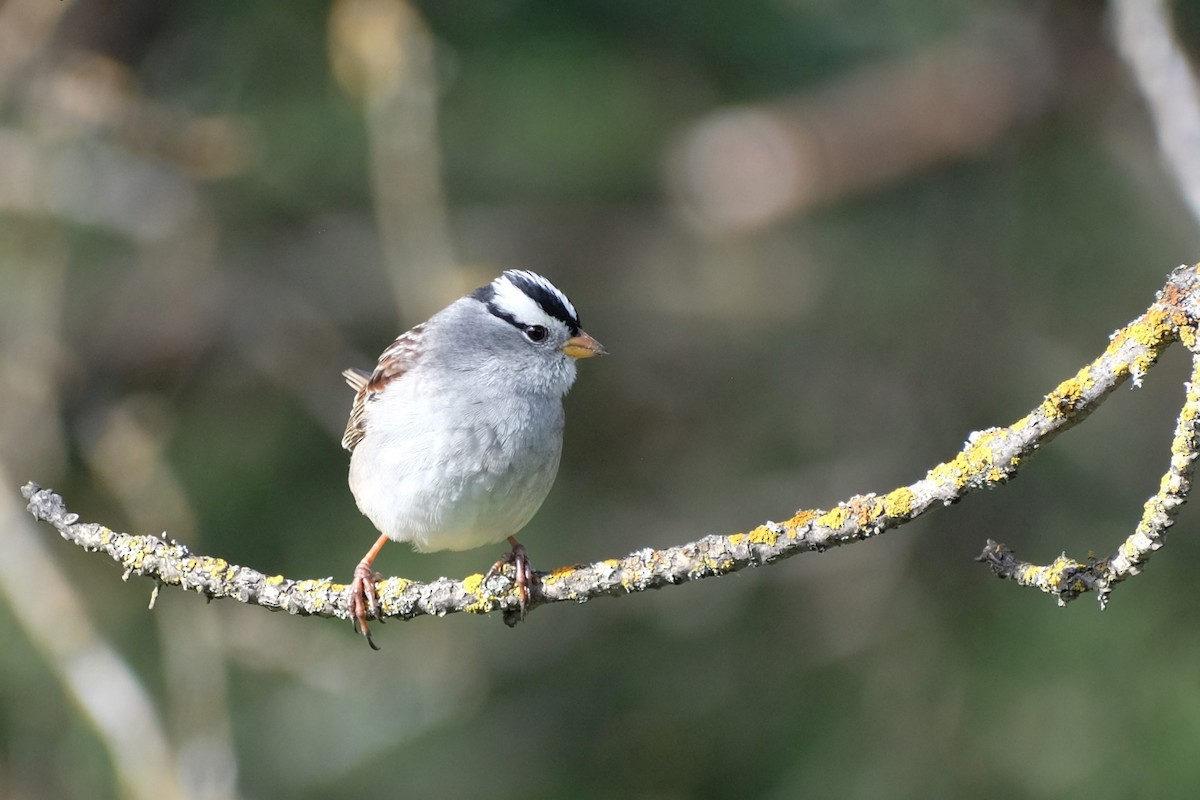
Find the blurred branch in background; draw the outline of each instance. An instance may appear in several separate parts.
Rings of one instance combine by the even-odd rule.
[[[1025,21],[992,23],[994,3],[879,5],[868,18],[838,3],[678,5],[337,0],[327,5],[161,3],[156,0],[9,0],[0,4],[0,474],[56,487],[90,517],[289,574],[316,574],[347,556],[362,520],[346,490],[337,442],[350,400],[337,371],[362,362],[350,338],[388,336],[397,315],[419,319],[475,282],[454,252],[484,253],[591,285],[589,311],[626,338],[622,370],[578,390],[562,491],[540,514],[554,563],[694,539],[689,516],[732,531],[769,509],[788,517],[797,492],[826,507],[862,486],[897,486],[956,448],[961,432],[1021,413],[1020,386],[1049,386],[1087,358],[1047,326],[1108,333],[1115,306],[1159,283],[1156,264],[1179,263],[1194,247],[1131,82],[1123,80],[1100,3],[1033,4]],[[1188,563],[1177,552],[1132,603],[1102,617],[1012,616],[1009,593],[945,567],[978,551],[944,546],[951,526],[1050,555],[1125,536],[1112,520],[1146,498],[1138,483],[1157,470],[1154,432],[1175,410],[1169,357],[1142,394],[1119,393],[1086,430],[1053,447],[1038,476],[934,518],[927,535],[895,537],[767,573],[544,618],[514,635],[465,622],[405,627],[382,660],[359,648],[349,626],[308,624],[238,603],[207,604],[170,592],[148,613],[151,583],[124,587],[103,560],[45,542],[13,497],[0,497],[0,793],[3,798],[322,797],[401,785],[409,796],[495,796],[553,785],[576,795],[599,772],[626,782],[625,794],[796,796],[851,781],[824,794],[1028,794],[1073,785],[1106,757],[1138,756],[1138,790],[1195,779],[1165,763],[1196,740],[1185,702],[1190,655],[1164,633],[1187,608],[1171,577]],[[567,601],[587,581],[618,593],[692,579],[742,557],[766,560],[819,529],[756,530],[547,574],[546,593]],[[1091,695],[1148,659],[1175,671],[1115,717],[1030,736],[1028,710],[1060,702],[1067,681],[1086,717]],[[687,187],[681,137],[668,160],[673,190],[694,226],[665,211],[655,164],[683,124],[698,132],[742,107],[769,130],[701,158]],[[504,577],[488,581],[388,582],[389,611],[438,612],[479,589],[469,610],[507,609]],[[902,489],[821,512],[829,544],[882,531],[909,496]],[[696,760],[784,741],[789,752],[752,776],[696,773]],[[777,687],[822,685],[822,692],[785,692],[766,714],[741,702],[727,676],[748,664]],[[1053,590],[1091,581],[1097,561],[1033,567],[1004,552],[999,566]],[[934,477],[978,475],[1003,437],[986,431]],[[1077,641],[1050,664],[1046,650],[1090,626],[1093,644],[1118,638],[1145,644],[1100,657]],[[397,553],[398,571],[452,572],[461,561]],[[1035,637],[1047,648],[992,669],[1012,636]],[[1155,524],[1108,563],[1118,575],[1164,527]],[[490,746],[515,728],[526,738],[521,760]],[[337,583],[315,580],[307,595],[337,609]],[[1061,742],[1087,748],[1094,760],[1062,758]],[[1089,445],[1121,447],[1121,471]],[[1176,6],[1182,43],[1198,23]],[[148,537],[109,539],[145,554]],[[763,614],[786,604],[812,613]],[[930,380],[932,364],[960,366]],[[231,565],[206,559],[218,579]]]
[[[0,373],[8,389],[0,421],[0,469],[45,472],[64,460],[67,431],[43,429],[56,424],[67,376],[103,369],[109,378],[143,371],[156,361],[190,362],[211,343],[214,314],[202,321],[224,286],[213,270],[218,231],[193,181],[230,177],[245,168],[255,147],[250,128],[230,116],[199,116],[142,96],[131,69],[109,56],[53,43],[59,21],[72,4],[16,1],[0,8],[0,86],[8,112],[0,133],[0,209],[14,233],[0,246],[5,336],[0,339]],[[222,653],[219,617],[182,608],[157,621],[173,630],[185,625],[198,634],[192,637],[163,636],[169,701],[159,708],[137,673],[92,624],[88,602],[6,506],[5,544],[0,586],[19,622],[81,708],[108,750],[121,788],[129,797],[222,800],[235,796],[238,771],[231,738]],[[85,404],[80,429],[85,459],[100,482],[111,486],[133,519],[166,518],[176,530],[195,529],[187,498],[173,480],[162,447],[176,414],[161,403],[140,408],[135,398],[109,410],[104,402]],[[58,326],[67,314],[63,285],[72,247],[66,225],[81,226],[134,245],[134,268],[111,274],[103,300],[93,296],[86,346],[66,352]],[[163,715],[171,721],[177,750],[164,731]],[[180,313],[190,315],[195,326],[179,328]]]
[[[730,573],[797,555],[861,541],[908,523],[932,509],[950,505],[978,489],[998,487],[1012,479],[1038,449],[1091,414],[1114,389],[1131,379],[1137,387],[1167,347],[1180,340],[1193,352],[1197,370],[1180,415],[1170,468],[1136,530],[1112,556],[1083,565],[1064,558],[1045,568],[1016,562],[1007,549],[990,541],[983,557],[998,574],[1055,595],[1062,606],[1084,592],[1097,591],[1102,608],[1115,584],[1134,574],[1164,542],[1165,534],[1190,491],[1190,477],[1200,444],[1200,357],[1196,330],[1200,320],[1200,267],[1176,268],[1148,312],[1113,334],[1106,352],[1053,390],[1035,410],[1008,427],[972,432],[958,456],[931,469],[923,480],[880,496],[873,493],[852,497],[831,510],[801,509],[790,520],[766,523],[746,533],[707,536],[692,542],[658,551],[647,547],[621,559],[564,567],[539,575],[529,608],[553,602],[581,602],[600,596],[618,596]],[[55,526],[63,537],[89,551],[103,552],[133,574],[148,576],[160,584],[306,616],[349,618],[346,587],[329,579],[293,580],[234,565],[219,557],[193,555],[185,546],[171,540],[119,533],[97,523],[81,523],[56,493],[31,483],[21,489],[32,515]],[[509,570],[502,576],[474,575],[459,581],[443,578],[428,585],[397,577],[381,581],[378,591],[383,616],[410,619],[420,616],[503,611],[506,623],[513,625],[524,615]]]
[[[717,234],[753,230],[792,214],[858,194],[943,163],[970,158],[990,149],[1016,126],[1040,113],[1059,88],[1051,39],[1033,21],[1017,20],[891,62],[870,66],[799,95],[714,113],[690,126],[668,153],[668,178],[682,214],[702,231]]]
[[[1194,219],[1200,223],[1200,99],[1195,76],[1186,55],[1178,43],[1172,30],[1167,3],[1162,0],[1112,0],[1117,45],[1135,78],[1155,127],[1163,162],[1175,181]]]
[[[362,103],[370,156],[370,176],[379,236],[402,319],[423,319],[442,305],[445,297],[460,294],[464,287],[455,270],[457,264],[450,241],[437,136],[437,79],[433,38],[417,10],[405,0],[337,0],[332,8],[329,30],[329,49],[333,73],[344,90]]]
[[[71,4],[66,2],[46,3],[35,0],[8,0],[0,6],[0,97],[7,98],[14,89],[14,79],[21,70],[26,68],[54,33],[61,17]]]
[[[0,472],[50,469],[64,460],[67,433],[57,426],[67,375],[107,366],[137,370],[139,360],[194,354],[206,340],[165,335],[186,304],[178,298],[212,296],[215,229],[192,179],[224,177],[240,169],[247,159],[249,138],[244,128],[226,117],[203,118],[143,98],[128,67],[108,57],[50,44],[67,3],[37,4],[18,1],[0,7],[0,80],[8,113],[0,133],[0,208],[12,233],[0,248],[5,334],[0,340],[0,375],[8,391],[0,420]],[[5,502],[0,589],[18,621],[105,744],[122,791],[130,797],[224,800],[233,796],[237,772],[230,736],[219,652],[190,637],[165,637],[171,701],[161,710],[132,667],[93,624],[89,603]],[[158,448],[137,435],[129,412],[102,416],[95,412],[83,424],[91,438],[85,454],[102,482],[109,477],[135,519],[166,511],[174,527],[189,528],[186,498],[171,486],[171,472]],[[112,280],[107,303],[92,297],[90,353],[63,348],[64,280],[71,254],[67,224],[84,226],[135,245],[139,266]],[[212,631],[216,618],[195,619],[192,609],[158,622]],[[164,730],[165,711],[174,723],[177,751]],[[165,408],[158,416],[164,430],[173,416]],[[138,324],[113,328],[114,318]]]
[[[195,379],[207,355],[224,345],[241,354],[226,376],[248,363],[325,426],[343,415],[350,402],[336,371],[354,358],[331,313],[308,304],[285,271],[229,269],[226,239],[202,182],[239,178],[269,155],[256,123],[234,113],[202,114],[146,95],[134,68],[112,55],[88,48],[99,6],[17,0],[0,5],[0,279],[0,385],[0,473],[65,473],[70,453],[136,526],[166,527],[193,541],[201,535],[193,500],[169,456],[184,408],[165,396]],[[140,655],[161,659],[163,698],[156,701],[133,666],[99,633],[75,581],[29,537],[31,525],[5,525],[0,590],[22,629],[107,749],[123,796],[223,800],[237,796],[240,775],[230,708],[229,667],[246,661],[251,648],[237,645],[224,615],[190,604],[166,606],[154,615],[160,635]],[[416,32],[378,28],[388,45],[416,43],[414,66],[402,66],[406,89],[418,88],[415,105],[398,110],[390,93],[377,91],[370,114],[381,149],[379,175],[399,173],[398,189],[382,176],[376,185],[393,200],[388,212],[401,218],[404,263],[427,262],[438,273],[391,277],[436,295],[450,257],[438,257],[429,242],[445,241],[440,194],[431,209],[418,183],[438,194],[436,152],[387,143],[395,135],[432,144],[434,97],[430,35],[418,26]],[[441,698],[435,708],[409,709],[410,693],[401,691],[388,707],[405,709],[406,726],[378,724],[371,745],[352,748],[328,764],[347,770],[455,711],[455,687],[472,678],[459,670],[410,663],[408,670],[423,699]],[[38,764],[15,753],[0,771],[0,795],[19,789]],[[323,682],[331,704],[355,693],[349,679]],[[295,786],[329,778],[315,767],[293,773]],[[278,672],[286,658],[269,664],[257,653],[254,666]],[[74,37],[63,37],[62,26],[75,11]],[[380,219],[384,234],[396,230],[396,219]],[[52,603],[37,600],[41,591],[53,592]],[[341,276],[341,263],[320,266]]]
[[[228,800],[237,796],[238,765],[234,750],[226,681],[227,671],[223,617],[180,606],[167,606],[154,616],[159,628],[174,740],[178,745],[176,765],[189,797],[195,800]],[[113,407],[98,407],[81,424],[82,454],[94,476],[119,499],[124,511],[141,526],[165,525],[195,538],[199,533],[194,511],[164,452],[176,418],[167,404],[156,397],[132,395]],[[171,635],[182,627],[189,630],[190,636]]]
[[[198,795],[185,793],[176,771],[175,754],[170,747],[154,702],[131,667],[92,623],[87,610],[90,598],[80,594],[64,576],[32,528],[21,519],[18,505],[0,498],[0,545],[5,555],[0,560],[0,592],[65,688],[69,691],[106,746],[122,791],[136,800],[180,800]],[[0,480],[8,476],[0,464]]]
[[[89,599],[78,592],[13,502],[0,498],[0,594],[65,691],[73,698],[108,750],[118,783],[129,798],[179,800],[186,797],[175,769],[175,755],[167,739],[156,705],[133,668],[98,630],[89,611]],[[59,469],[65,457],[64,434],[57,426],[61,377],[66,358],[61,343],[60,321],[67,248],[60,231],[36,219],[20,235],[0,236],[0,270],[8,290],[0,294],[0,382],[11,388],[0,407],[0,480],[16,469],[44,471]]]

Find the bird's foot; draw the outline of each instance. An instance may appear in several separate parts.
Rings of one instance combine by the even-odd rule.
[[[497,561],[487,572],[485,580],[501,572],[505,566],[511,564],[515,573],[514,583],[519,595],[520,619],[524,619],[531,597],[531,588],[534,577],[534,572],[524,546],[511,535],[508,540],[512,548],[510,552]]]
[[[382,576],[372,570],[370,563],[364,560],[356,566],[353,579],[347,591],[349,609],[355,630],[363,635],[373,650],[380,649],[373,641],[367,622],[369,617],[374,617],[382,624],[384,620],[381,615],[376,588],[376,583]]]

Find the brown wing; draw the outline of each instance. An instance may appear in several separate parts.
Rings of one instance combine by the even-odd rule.
[[[373,373],[351,368],[342,372],[347,383],[356,393],[347,426],[342,439],[342,447],[351,452],[367,433],[367,414],[369,406],[386,386],[406,373],[416,361],[419,349],[418,343],[423,333],[423,324],[416,326],[400,336],[382,353]]]

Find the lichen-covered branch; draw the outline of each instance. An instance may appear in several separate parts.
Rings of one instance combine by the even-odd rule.
[[[1159,490],[1145,503],[1142,518],[1134,531],[1111,556],[1103,559],[1093,558],[1082,564],[1063,554],[1048,565],[1040,566],[1021,561],[1005,546],[989,540],[978,560],[988,563],[1000,577],[1010,578],[1022,585],[1035,587],[1057,596],[1061,606],[1085,591],[1097,591],[1101,608],[1105,606],[1114,585],[1139,572],[1150,556],[1164,545],[1166,533],[1186,499],[1200,446],[1200,356],[1193,360],[1191,380],[1186,384],[1186,399],[1178,419],[1171,447],[1170,465],[1160,482]]]
[[[1148,311],[1112,335],[1105,352],[1050,392],[1035,409],[1009,426],[974,432],[953,458],[932,468],[920,481],[885,493],[854,496],[830,510],[802,509],[788,520],[765,523],[748,532],[706,536],[690,543],[659,550],[649,548],[594,564],[567,566],[540,575],[529,607],[555,602],[582,602],[600,596],[617,596],[729,573],[796,555],[854,542],[900,526],[935,507],[952,504],[973,491],[1000,485],[1015,475],[1037,449],[1090,414],[1116,388],[1131,378],[1136,386],[1166,348],[1178,340],[1196,352],[1196,328],[1200,313],[1200,266],[1176,268]],[[194,555],[182,544],[155,537],[119,533],[70,513],[59,495],[30,483],[22,491],[34,516],[55,525],[63,537],[91,551],[102,551],[131,573],[149,577],[159,583],[302,615],[348,617],[345,587],[329,578],[298,580],[272,576],[213,557]],[[1053,593],[1063,603],[1088,590],[1098,591],[1103,602],[1116,583],[1136,573],[1152,552],[1162,546],[1164,534],[1187,494],[1200,440],[1200,364],[1198,360],[1179,419],[1169,469],[1136,530],[1111,557],[1081,564],[1064,556],[1044,567],[1021,562],[1004,546],[990,541],[982,556],[1000,576]],[[426,584],[396,577],[381,581],[378,588],[383,617],[409,619],[419,616],[500,611],[511,625],[520,614],[510,573],[487,577],[477,574],[458,580],[443,578]]]

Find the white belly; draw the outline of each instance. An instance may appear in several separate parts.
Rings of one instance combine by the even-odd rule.
[[[431,420],[428,414],[412,413],[395,418],[389,429],[372,428],[351,454],[350,484],[361,512],[392,540],[411,542],[417,551],[464,550],[500,541],[522,529],[541,506],[556,477],[561,449],[561,405],[557,405],[557,416],[548,435],[522,436],[528,425],[502,426],[480,414],[448,414],[445,408],[432,418],[446,420],[446,426],[417,428],[414,419]]]

